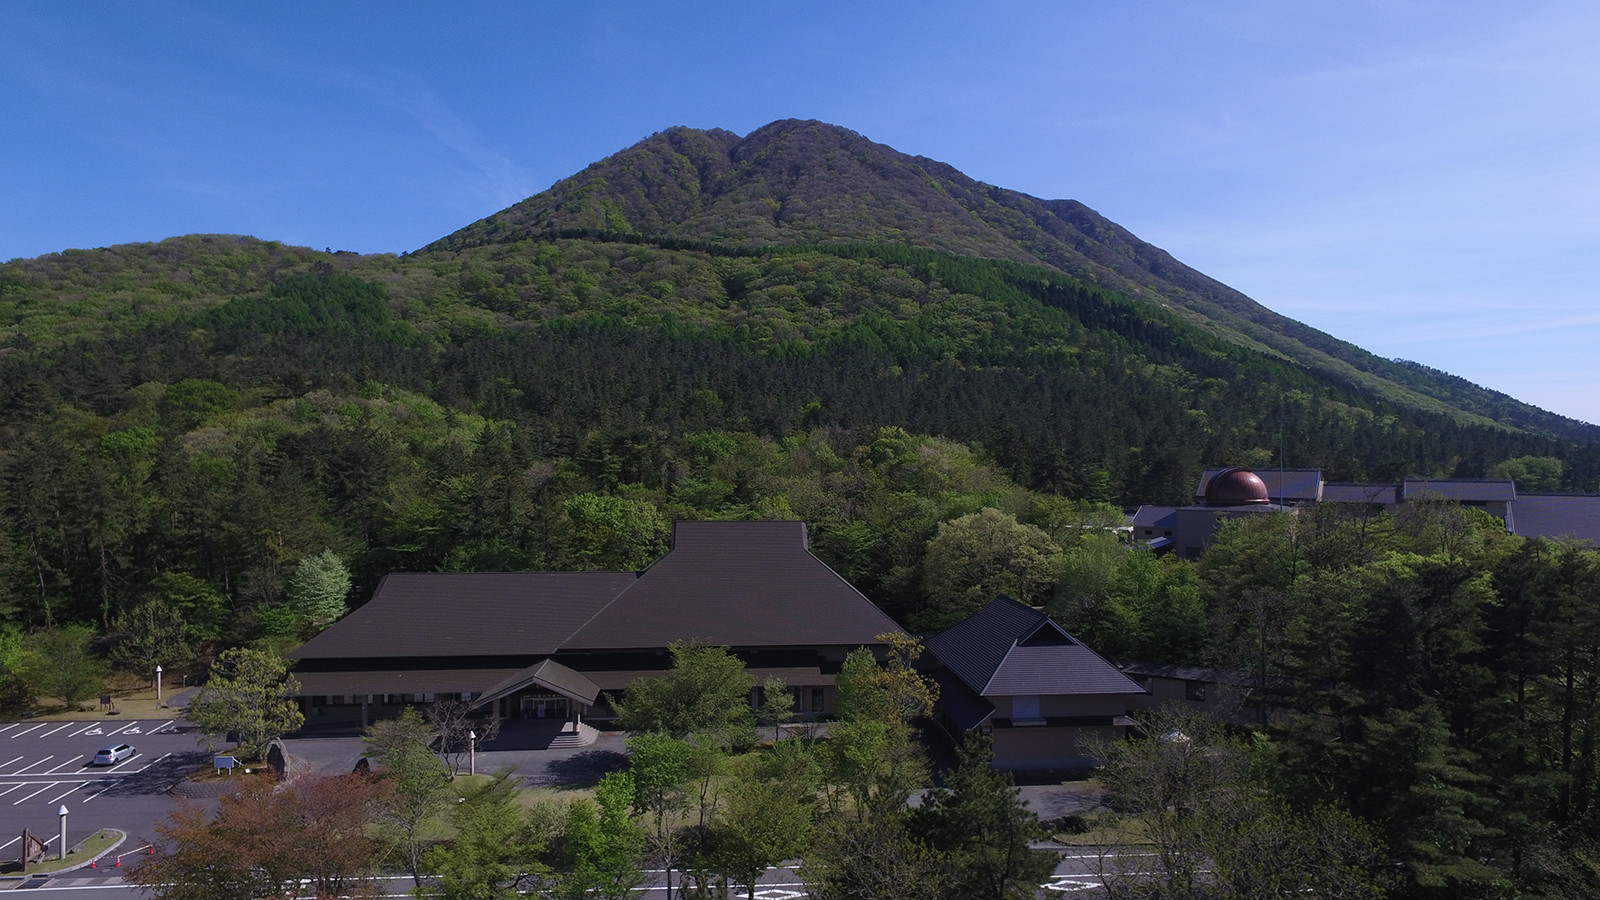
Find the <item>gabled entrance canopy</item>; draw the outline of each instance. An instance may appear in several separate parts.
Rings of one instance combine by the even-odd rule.
[[[516,693],[529,687],[536,686],[564,697],[583,707],[594,706],[600,692],[599,687],[585,675],[547,658],[502,680],[482,693],[472,704],[475,709]]]

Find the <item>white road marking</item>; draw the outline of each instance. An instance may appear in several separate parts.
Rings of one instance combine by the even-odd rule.
[[[59,795],[48,800],[47,803],[56,803],[68,796],[76,792],[82,788],[85,782],[75,782],[71,788]]]
[[[155,758],[139,769],[134,771],[133,773],[143,772],[151,766],[172,755],[169,751],[168,753],[164,753],[159,757]]]
[[[1093,881],[1087,880],[1085,876],[1055,876],[1049,881],[1040,886],[1044,889],[1061,892],[1076,892],[1099,889],[1100,885]]]
[[[19,805],[37,795],[46,791],[61,782],[48,782],[38,790],[16,801],[11,805]]]
[[[92,729],[97,729],[98,725],[95,723],[91,723],[68,736],[74,737],[86,734]]]
[[[113,736],[133,727],[138,723],[135,721],[127,724],[115,730],[108,733],[107,736]]]
[[[0,728],[0,733],[11,729],[16,727],[22,723],[11,723]]]
[[[18,732],[9,736],[11,740],[38,729],[44,727],[47,723],[39,723],[30,728]]]
[[[144,755],[144,754],[135,752],[135,754],[122,762],[106,770],[108,773],[115,772],[123,766],[125,766]]]
[[[141,732],[139,728],[135,726],[129,726],[123,733],[127,735],[131,735],[140,734]]]
[[[66,761],[54,768],[46,772],[40,773],[46,775],[52,774],[65,767],[79,763],[75,757]]]
[[[62,730],[71,727],[77,723],[67,722],[56,728],[37,736],[43,738]]]
[[[169,720],[150,730],[149,734],[156,734],[161,733],[170,726],[175,724],[176,720]],[[170,731],[176,734],[176,730],[175,728]]]
[[[4,851],[5,849],[9,847],[13,844],[17,843],[21,840],[21,836],[19,836],[9,841],[4,844],[0,844],[0,851]]]
[[[4,763],[0,763],[0,768],[3,768],[12,764],[24,758],[24,756],[19,756],[12,759]]]
[[[54,753],[45,757],[37,762],[28,764],[19,769],[15,772],[9,773],[8,777],[21,775],[25,773],[27,769],[31,768],[37,765],[42,765],[50,759],[54,757]],[[46,774],[44,773],[31,773],[34,774]]]
[[[19,782],[0,792],[0,796],[3,796],[17,789],[25,786],[32,782]]]
[[[82,802],[86,803],[118,785],[121,783],[121,779],[109,781],[104,788],[84,798]]]

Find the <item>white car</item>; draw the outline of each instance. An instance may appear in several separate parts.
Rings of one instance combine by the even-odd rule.
[[[135,756],[136,748],[126,743],[100,749],[95,755],[92,764],[111,766]]]

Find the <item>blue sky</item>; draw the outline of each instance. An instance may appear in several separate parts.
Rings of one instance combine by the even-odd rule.
[[[814,118],[844,126],[903,151],[949,162],[975,178],[1046,198],[1074,198],[1269,307],[1385,356],[1416,360],[1567,415],[1600,423],[1600,5],[1575,2],[1340,2],[762,3],[203,4],[183,2],[36,4],[0,0],[0,260],[206,231],[365,252],[410,250],[506,206],[660,129],[679,124],[745,133],[778,118]]]

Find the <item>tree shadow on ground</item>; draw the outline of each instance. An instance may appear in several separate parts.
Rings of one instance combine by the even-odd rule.
[[[608,773],[624,771],[628,765],[629,758],[626,754],[609,750],[589,750],[558,760],[553,760],[546,765],[542,774],[531,782],[542,787],[565,788],[582,788],[595,786]]]

